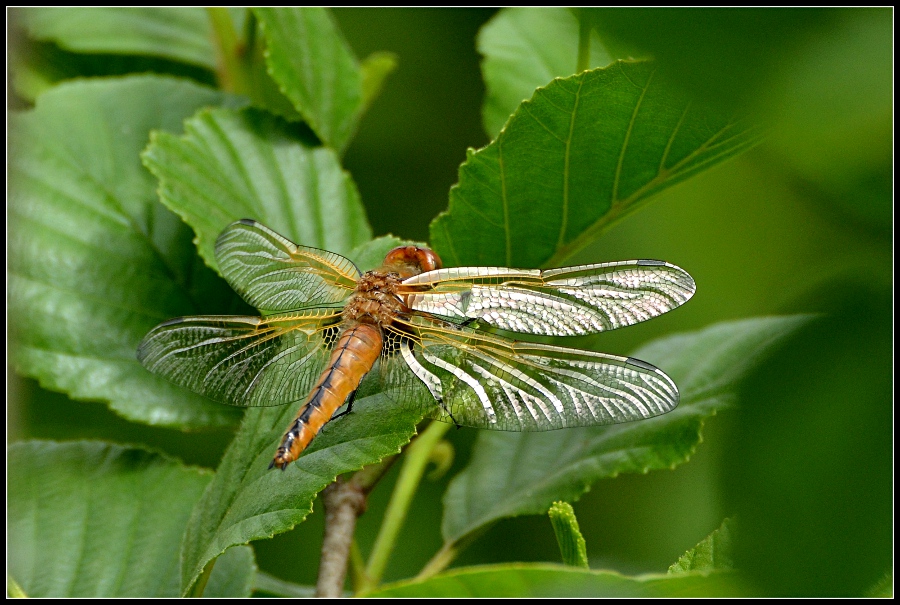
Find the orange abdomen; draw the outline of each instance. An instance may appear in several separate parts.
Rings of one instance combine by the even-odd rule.
[[[370,324],[362,323],[346,330],[341,336],[331,356],[328,365],[313,388],[306,403],[301,409],[285,434],[272,462],[272,466],[279,466],[283,469],[291,462],[297,459],[326,422],[331,419],[334,413],[358,387],[361,380],[372,367],[380,355],[383,341],[379,328]]]

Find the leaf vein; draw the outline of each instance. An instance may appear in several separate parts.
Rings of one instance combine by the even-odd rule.
[[[567,140],[561,137],[553,131],[550,127],[545,124],[534,114],[530,108],[528,103],[523,103],[522,107],[526,112],[534,121],[551,135],[551,136],[565,145],[567,145]]]
[[[618,203],[618,195],[621,173],[625,155],[630,139],[631,133],[641,106],[655,71],[650,74],[645,86],[641,90],[641,94],[637,101],[627,128],[625,136],[620,153],[615,174],[610,203],[611,207]],[[633,83],[623,70],[622,72],[629,81]]]
[[[564,244],[569,215],[569,211],[571,146],[575,129],[575,121],[581,97],[581,92],[585,78],[581,77],[575,96],[575,100],[570,119],[568,135],[565,142],[564,173],[564,185],[563,198],[561,212],[561,223],[556,248],[558,249]]]

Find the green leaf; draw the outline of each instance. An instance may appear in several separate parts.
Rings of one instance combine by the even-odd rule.
[[[579,24],[571,9],[559,7],[539,8],[514,7],[502,9],[480,31],[477,38],[477,49],[484,57],[481,66],[486,92],[483,110],[483,121],[486,132],[494,139],[522,101],[531,97],[537,87],[546,85],[557,77],[564,77],[576,73],[579,38]],[[616,58],[608,51],[596,33],[592,33],[590,48],[590,67],[606,67]]]
[[[655,418],[610,426],[577,428],[539,433],[522,433],[483,431],[478,436],[469,466],[453,479],[445,495],[442,531],[446,544],[455,543],[501,518],[529,514],[543,514],[554,500],[575,501],[594,481],[627,472],[646,472],[652,469],[670,468],[687,460],[701,441],[700,432],[704,419],[732,403],[735,384],[778,341],[807,321],[806,315],[752,319],[719,323],[699,331],[661,338],[636,351],[633,356],[661,367],[677,383],[682,400],[676,410]]]
[[[719,528],[714,531],[696,546],[680,557],[668,570],[669,574],[697,571],[726,570],[734,567],[733,561],[731,519],[725,519]]]
[[[251,596],[257,571],[253,548],[249,546],[240,546],[229,550],[221,557],[211,574],[204,591],[203,596],[209,598],[247,597]]]
[[[261,571],[258,571],[255,577],[254,592],[256,597],[271,597],[314,598],[316,590],[315,586],[300,585],[285,581],[281,579]]]
[[[41,93],[64,80],[87,77],[117,76],[140,73],[168,74],[191,79],[210,86],[215,84],[214,74],[208,69],[171,60],[156,57],[131,55],[85,54],[63,50],[54,43],[23,40],[21,44],[14,47],[15,53],[10,60],[10,72],[15,93],[32,104]]]
[[[336,154],[329,148],[312,145],[302,137],[297,126],[258,110],[250,109],[238,112],[220,109],[203,110],[185,122],[185,135],[180,137],[166,132],[155,132],[143,157],[144,163],[160,181],[159,193],[161,201],[194,229],[200,255],[210,267],[215,267],[214,247],[217,237],[228,224],[243,217],[255,219],[295,242],[345,254],[372,237],[355,185],[349,174],[342,170]]]
[[[252,46],[248,48],[243,65],[239,68],[246,69],[247,85],[243,93],[249,95],[252,105],[266,110],[292,122],[301,122],[305,119],[295,108],[291,101],[283,93],[279,85],[271,76],[268,70],[266,59],[267,49],[262,25],[254,16],[250,23],[255,27],[252,37]]]
[[[319,138],[333,149],[341,151],[346,147],[356,128],[363,104],[363,78],[358,62],[325,8],[257,8],[253,9],[262,27],[267,43],[267,63],[270,74]]]
[[[176,597],[179,593],[179,548],[191,510],[212,478],[212,472],[186,467],[166,457],[143,450],[96,442],[53,443],[42,440],[12,444],[8,451],[9,484],[8,519],[9,573],[29,597]],[[207,586],[207,595],[226,597],[248,596],[255,568],[251,548],[237,549],[214,571]]]
[[[14,328],[12,349],[15,367],[21,374],[38,379],[45,388],[68,393],[72,398],[107,402],[114,411],[135,422],[184,428],[232,425],[240,412],[191,394],[144,370],[136,360],[136,346],[152,326],[174,316],[227,311],[237,298],[226,284],[200,263],[191,245],[189,229],[156,201],[154,179],[141,165],[139,155],[152,129],[180,130],[182,120],[202,106],[223,103],[222,94],[181,80],[143,76],[63,84],[41,96],[34,110],[12,115],[9,212],[9,315]]]
[[[423,580],[408,580],[389,585],[365,596],[380,598],[392,597],[433,598],[517,598],[652,597],[734,597],[747,595],[736,575],[722,572],[706,575],[692,573],[675,576],[653,575],[630,577],[607,571],[592,571],[550,564],[527,564],[521,563],[455,569],[449,572]]]
[[[361,62],[360,67],[362,79],[362,104],[363,110],[367,109],[379,95],[386,79],[397,68],[398,60],[396,55],[389,52],[382,51],[372,53]]]
[[[49,8],[21,8],[18,15],[30,36],[36,39],[53,41],[64,49],[84,53],[135,54],[161,57],[201,66],[211,70],[216,68],[216,57],[207,16],[203,8],[187,7],[103,7]]]
[[[478,151],[470,150],[459,172],[459,183],[450,190],[449,209],[431,223],[431,243],[448,265],[501,265],[518,267],[555,266],[595,239],[604,229],[647,198],[754,145],[760,134],[750,125],[693,103],[655,77],[652,62],[618,62],[612,66],[553,81],[520,105],[495,142]]]
[[[837,9],[730,7],[681,9],[583,8],[582,13],[592,18],[606,41],[614,37],[657,57],[666,79],[721,106],[749,107],[771,125],[766,154],[786,174],[791,174],[840,213],[890,234],[893,204],[894,10],[889,6],[860,9],[856,7]]]
[[[226,452],[214,478],[195,509],[183,542],[182,588],[185,595],[206,565],[230,547],[284,532],[303,521],[310,512],[315,495],[341,474],[359,469],[397,452],[415,433],[415,426],[421,419],[421,412],[410,411],[380,395],[356,400],[351,414],[327,424],[300,458],[283,472],[268,467],[285,431],[297,412],[296,406],[249,409],[238,433]]]
[[[585,540],[579,529],[578,522],[571,504],[564,502],[554,502],[548,512],[560,549],[564,564],[587,569],[588,565]]]

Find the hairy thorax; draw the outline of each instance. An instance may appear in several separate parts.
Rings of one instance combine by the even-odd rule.
[[[355,323],[366,323],[382,325],[389,325],[398,312],[403,310],[404,306],[397,294],[398,288],[401,280],[397,274],[368,271],[359,279],[355,292],[345,307],[342,315],[344,320]]]

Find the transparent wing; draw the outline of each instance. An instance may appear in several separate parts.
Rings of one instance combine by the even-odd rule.
[[[222,274],[235,291],[252,306],[272,312],[290,311],[307,307],[341,303],[353,292],[360,272],[349,259],[331,252],[297,245],[264,226],[250,219],[243,219],[228,226],[216,241],[216,258]]]
[[[394,352],[382,355],[380,372],[384,390],[392,397],[412,406],[425,406],[427,415],[440,420],[479,428],[514,431],[541,431],[568,427],[611,424],[648,418],[669,412],[678,405],[679,393],[673,381],[659,369],[637,359],[547,345],[518,342],[425,317],[413,316],[396,322],[402,329],[390,328]]]
[[[340,316],[337,312],[320,310],[303,314],[284,314],[265,318],[245,316],[195,316],[172,319],[159,325],[149,332],[138,347],[138,358],[145,368],[195,392],[224,403],[240,406],[273,406],[304,399],[327,362],[329,353],[337,338]]]
[[[679,306],[688,300],[696,290],[694,281],[688,273],[676,266],[662,261],[635,260],[544,270],[522,270],[494,267],[472,267],[442,269],[421,274],[405,280],[403,285],[409,307],[448,318],[477,319],[502,329],[533,334],[561,336],[595,333],[627,326],[658,316]]]

